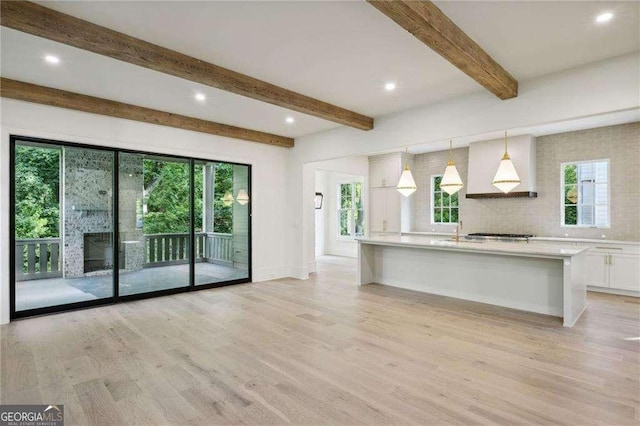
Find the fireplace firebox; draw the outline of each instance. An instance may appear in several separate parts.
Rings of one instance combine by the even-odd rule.
[[[113,265],[113,246],[112,233],[108,232],[101,233],[84,233],[84,273],[108,270],[112,269]]]

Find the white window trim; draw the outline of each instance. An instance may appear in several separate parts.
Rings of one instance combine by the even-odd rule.
[[[336,181],[336,186],[337,192],[336,197],[337,207],[335,212],[336,216],[336,241],[353,241],[357,237],[362,237],[355,235],[355,216],[353,216],[353,235],[340,235],[340,222],[341,202],[341,185],[346,184],[351,184],[353,189],[356,183],[361,183],[362,211],[365,216],[364,220],[366,220],[365,207],[365,183],[363,180],[355,179],[341,179]],[[355,191],[352,191],[352,205],[355,205]],[[358,209],[352,208],[352,212]],[[363,237],[365,231],[363,230]]]
[[[560,172],[560,200],[561,220],[560,224],[561,228],[580,229],[611,229],[611,176],[610,159],[596,159],[594,160],[574,161],[561,163]],[[575,165],[589,163],[597,163],[600,162],[607,162],[607,212],[608,224],[607,226],[587,225],[569,225],[565,224],[565,214],[564,191],[565,187],[564,176],[564,167],[567,165]]]
[[[456,222],[435,222],[434,211],[435,207],[434,202],[434,191],[435,193],[434,178],[437,177],[442,177],[444,174],[431,174],[430,177],[430,189],[429,193],[430,203],[430,219],[431,225],[436,225],[449,226],[456,227],[458,223]],[[458,198],[458,219],[460,212],[460,201]]]

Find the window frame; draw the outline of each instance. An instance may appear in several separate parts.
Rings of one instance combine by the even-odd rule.
[[[563,162],[560,165],[560,208],[561,212],[560,217],[560,224],[561,228],[566,228],[597,229],[607,229],[611,228],[611,176],[610,159],[595,159],[593,160],[587,160]],[[566,186],[565,181],[565,166],[572,165],[588,164],[591,163],[607,163],[607,179],[606,183],[607,191],[607,224],[604,226],[598,226],[594,216],[594,225],[572,224],[565,224],[565,209],[567,205],[565,203],[565,190]],[[579,210],[580,204],[575,203],[577,210]],[[579,183],[577,182],[575,187],[579,188]],[[597,205],[594,200],[594,207]],[[594,181],[594,185],[598,184]]]
[[[337,202],[336,215],[336,236],[337,240],[352,240],[357,237],[361,237],[365,236],[364,218],[363,219],[363,227],[362,234],[356,236],[356,217],[355,213],[359,210],[362,210],[363,217],[365,214],[365,195],[364,197],[365,184],[363,180],[351,179],[341,179],[336,182],[337,196],[336,195]],[[350,221],[351,229],[351,233],[348,235],[341,235],[341,215],[342,211],[351,211],[351,217]],[[348,209],[343,209],[341,202],[342,201],[341,186],[347,184],[351,185],[351,203],[352,207]],[[355,197],[355,186],[358,182],[361,186],[361,203],[362,209],[356,208]]]
[[[451,222],[451,213],[449,218],[450,222],[435,222],[435,183],[435,178],[439,177],[442,178],[444,174],[431,174],[430,177],[430,190],[429,194],[430,200],[430,221],[431,225],[458,225],[460,218],[460,199],[458,194],[458,204],[455,208],[451,206],[451,200],[448,207],[450,213],[453,208],[457,209],[458,215],[458,220],[454,222]],[[441,190],[440,193],[442,194],[446,192]],[[453,195],[449,195],[450,198]]]
[[[247,191],[251,198],[248,203],[247,233],[248,249],[248,277],[213,283],[196,285],[195,280],[195,258],[190,258],[189,269],[189,285],[186,286],[128,295],[121,295],[119,291],[120,287],[119,252],[118,228],[120,212],[119,207],[119,195],[114,193],[111,209],[112,219],[114,225],[113,264],[113,292],[111,297],[95,299],[16,311],[16,272],[14,266],[9,267],[9,321],[27,317],[75,310],[98,306],[151,298],[185,292],[196,291],[226,286],[253,282],[253,257],[252,188],[252,165],[238,162],[223,161],[228,164],[247,167]],[[115,188],[119,188],[119,155],[123,153],[130,154],[137,154],[185,160],[189,163],[190,175],[190,182],[193,182],[194,162],[199,161],[208,162],[224,162],[220,160],[169,154],[156,153],[100,144],[95,145],[52,139],[46,139],[9,133],[9,174],[11,182],[9,184],[9,220],[9,265],[14,265],[16,260],[15,209],[15,179],[16,165],[15,161],[16,145],[22,144],[47,147],[54,146],[113,152],[114,160],[111,179]],[[194,191],[191,187],[189,199],[191,228],[190,233],[190,252],[195,253],[195,243],[193,222],[195,217],[194,206]]]

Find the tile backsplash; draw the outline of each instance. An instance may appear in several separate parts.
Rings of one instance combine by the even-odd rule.
[[[537,137],[536,141],[537,183],[538,198],[490,199],[466,199],[465,187],[460,192],[460,218],[463,222],[463,232],[529,233],[539,236],[587,238],[601,238],[604,234],[606,239],[640,241],[640,122]],[[561,176],[560,172],[561,162],[610,159],[611,228],[581,228],[561,226]],[[415,155],[412,170],[418,187],[413,205],[413,231],[450,232],[455,229],[455,225],[432,224],[430,210],[430,175],[443,173],[448,157],[448,151]],[[467,183],[468,148],[454,149],[454,160],[463,181]]]

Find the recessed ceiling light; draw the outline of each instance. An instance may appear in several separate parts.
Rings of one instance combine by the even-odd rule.
[[[606,12],[601,14],[596,17],[596,22],[599,23],[604,23],[610,21],[613,17],[613,13],[609,12]]]
[[[295,119],[293,117],[289,116],[285,118],[285,122],[289,124],[293,124],[295,121]]]
[[[202,102],[206,100],[206,96],[202,93],[196,93],[195,95],[195,99]]]
[[[390,92],[395,90],[396,88],[396,83],[394,82],[387,82],[384,87],[386,91],[388,91]]]
[[[60,59],[56,56],[52,55],[46,55],[45,58],[44,58],[47,63],[54,64],[58,64],[60,63]]]

